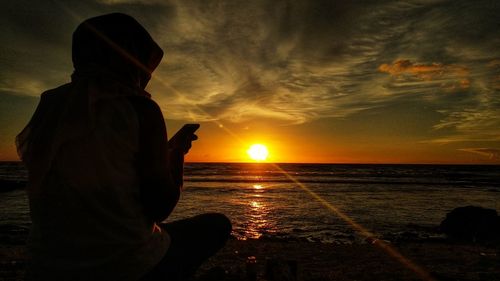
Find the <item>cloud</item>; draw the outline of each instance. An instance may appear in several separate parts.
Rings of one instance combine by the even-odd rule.
[[[447,104],[443,103],[442,108],[437,111],[443,115],[443,118],[433,126],[433,130],[454,130],[443,138],[436,139],[437,142],[445,143],[454,142],[481,142],[485,141],[496,142],[500,141],[500,107],[499,83],[500,69],[500,65],[496,64],[497,60],[493,60],[475,64],[475,68],[471,73],[472,81],[470,89],[465,92],[459,92],[459,97],[453,99],[453,103]]]
[[[432,81],[439,80],[441,86],[451,89],[458,87],[462,89],[466,89],[470,87],[469,69],[467,67],[458,65],[446,65],[442,63],[430,63],[426,64],[420,63],[415,63],[409,60],[403,59],[399,59],[390,64],[383,64],[378,67],[378,71],[388,73],[397,79],[406,79],[410,81],[415,80],[412,78],[416,78],[422,81]]]
[[[359,111],[374,107],[389,99],[381,85],[375,81],[376,64],[368,61],[375,60],[383,47],[382,41],[396,28],[387,28],[373,35],[363,34],[363,29],[378,29],[372,23],[376,18],[349,2],[335,3],[327,1],[279,1],[271,3],[264,1],[243,1],[234,4],[222,3],[211,5],[194,2],[177,6],[173,28],[160,39],[166,50],[166,63],[161,66],[156,76],[161,80],[152,86],[153,92],[162,93],[166,97],[160,97],[169,115],[174,118],[190,115],[202,120],[227,119],[236,122],[257,117],[269,117],[293,123],[303,123],[319,118],[348,116]],[[348,15],[357,13],[362,12],[356,22]],[[174,92],[181,94],[177,99]]]
[[[487,134],[500,121],[496,118],[498,103],[499,66],[495,61],[499,59],[497,17],[500,8],[489,1],[334,1],[304,0],[284,1],[239,1],[88,0],[84,1],[66,1],[52,10],[44,0],[34,3],[11,1],[0,13],[2,43],[0,47],[7,63],[0,71],[0,88],[37,96],[42,88],[50,88],[67,81],[72,69],[70,60],[71,32],[83,18],[114,11],[127,12],[142,22],[165,50],[165,57],[148,89],[163,109],[166,117],[171,119],[226,120],[237,122],[262,117],[279,120],[286,124],[296,124],[329,117],[346,118],[362,111],[392,106],[407,100],[424,100],[443,117],[433,126],[436,131],[454,130],[453,134],[442,138]],[[19,20],[33,14],[34,22]]]
[[[453,130],[453,132],[444,137],[434,139],[432,142],[440,143],[465,142],[486,142],[484,141],[496,142],[500,141],[500,132],[498,129],[500,125],[500,108],[498,102],[494,104],[480,105],[460,109],[458,108],[443,111],[445,117],[432,127],[435,130]]]
[[[463,151],[481,155],[486,157],[491,160],[500,160],[500,149],[492,148],[463,148],[458,150]]]
[[[495,90],[500,90],[500,59],[494,59],[489,62],[488,65],[491,75],[490,76],[490,87]]]
[[[485,90],[479,87],[491,71],[484,66],[484,58],[496,56],[491,37],[473,41],[473,34],[459,30],[456,26],[492,33],[488,19],[484,24],[463,13],[468,9],[478,15],[488,8],[484,2],[476,3],[472,10],[466,2],[434,1],[414,1],[400,2],[386,1],[359,3],[340,1],[243,1],[210,3],[193,1],[177,3],[175,17],[160,40],[166,48],[166,60],[156,75],[181,94],[178,99],[169,87],[161,87],[162,82],[152,85],[152,92],[161,93],[159,97],[169,117],[182,119],[186,115],[202,120],[227,119],[236,122],[263,116],[295,123],[303,123],[319,118],[346,117],[361,111],[390,105],[405,99],[419,98],[443,107],[440,111],[444,119],[460,110],[463,103],[475,103],[468,92],[477,91],[481,95]],[[468,53],[458,53],[454,47],[458,41]],[[384,73],[392,74],[388,80]],[[411,92],[418,95],[409,98]],[[449,93],[459,94],[453,98]]]

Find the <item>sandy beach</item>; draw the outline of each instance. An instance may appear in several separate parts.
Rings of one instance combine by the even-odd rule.
[[[354,244],[344,245],[294,240],[283,240],[271,238],[240,240],[232,238],[219,253],[207,261],[198,272],[196,280],[302,280],[306,281],[333,280],[422,280],[419,276],[373,244]],[[498,245],[457,244],[443,239],[399,242],[391,245],[405,257],[421,267],[436,280],[500,280],[500,249]],[[27,232],[22,230],[12,233],[2,232],[2,243],[0,247],[0,280],[23,280],[26,263],[26,251],[24,242]],[[276,277],[269,275],[270,267]],[[293,272],[295,264],[297,269],[296,276]],[[296,279],[289,277],[295,275]]]

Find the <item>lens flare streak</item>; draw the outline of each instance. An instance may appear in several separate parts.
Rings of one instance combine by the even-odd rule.
[[[279,170],[289,179],[328,209],[347,223],[355,230],[360,234],[373,242],[370,243],[380,248],[390,256],[415,273],[423,280],[435,280],[427,271],[404,256],[396,249],[389,244],[383,241],[378,239],[374,239],[375,235],[365,228],[356,222],[343,212],[339,209],[327,201],[317,194],[305,185],[294,178],[288,173],[280,167],[274,163],[274,166]]]

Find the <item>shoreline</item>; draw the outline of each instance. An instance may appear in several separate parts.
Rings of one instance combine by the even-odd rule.
[[[239,240],[233,237],[222,250],[205,262],[197,273],[195,280],[201,281],[230,280],[299,280],[306,281],[339,280],[421,280],[417,275],[396,259],[372,244],[328,244],[295,240],[265,239],[255,239]],[[421,267],[436,280],[500,280],[500,245],[483,245],[452,242],[446,239],[434,240],[401,241],[390,245],[397,250],[405,257]],[[27,232],[21,232],[16,234],[16,239],[9,241],[2,239],[0,246],[0,280],[23,280],[27,253],[24,243]],[[271,279],[270,274],[279,275]]]

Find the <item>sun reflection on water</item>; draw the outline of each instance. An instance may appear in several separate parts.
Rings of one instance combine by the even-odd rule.
[[[267,202],[265,200],[260,193],[262,193],[266,188],[260,184],[256,184],[251,186],[255,192],[248,201],[246,212],[246,216],[248,220],[244,231],[247,238],[256,239],[267,233],[271,233],[275,232],[276,225],[270,217],[271,205]]]

